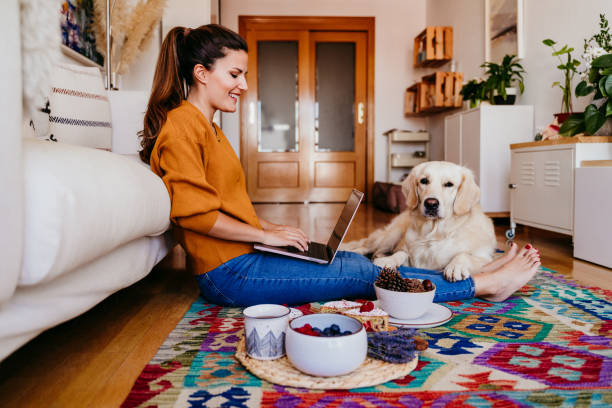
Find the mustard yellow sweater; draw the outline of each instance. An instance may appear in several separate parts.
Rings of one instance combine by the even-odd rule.
[[[189,102],[183,101],[181,105],[169,112],[152,151],[150,162],[152,170],[164,181],[171,199],[171,220],[175,227],[175,236],[188,254],[188,266],[197,274],[203,274],[236,257],[253,251],[251,244],[214,238],[207,235],[221,212],[240,221],[262,229],[247,192],[245,177],[239,160],[230,144],[220,129],[215,125],[217,136],[201,111]]]

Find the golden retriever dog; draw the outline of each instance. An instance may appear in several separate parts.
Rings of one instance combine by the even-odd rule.
[[[380,267],[396,267],[402,265],[433,270],[442,270],[446,279],[450,281],[462,280],[479,271],[483,266],[492,261],[496,246],[496,240],[492,221],[483,212],[479,204],[480,190],[474,179],[472,171],[464,167],[448,162],[432,161],[416,165],[401,186],[406,199],[407,208],[387,226],[372,233],[366,238],[344,244],[341,249],[355,252],[364,255],[372,254],[373,262]]]

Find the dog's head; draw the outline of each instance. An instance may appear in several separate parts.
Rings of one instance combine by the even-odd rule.
[[[476,184],[471,170],[449,162],[433,161],[423,163],[414,167],[402,185],[403,192],[406,197],[407,207],[411,210],[418,210],[423,217],[434,219],[443,219],[453,214],[458,215],[466,214],[479,202],[480,190]]]

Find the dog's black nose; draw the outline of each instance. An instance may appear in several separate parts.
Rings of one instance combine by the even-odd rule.
[[[427,198],[426,200],[425,198],[424,205],[425,209],[429,211],[433,211],[437,210],[439,206],[439,202],[437,199],[433,198]]]

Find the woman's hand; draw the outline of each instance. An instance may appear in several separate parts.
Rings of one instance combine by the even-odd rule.
[[[304,232],[297,228],[289,226],[279,226],[275,229],[268,229],[264,231],[262,242],[264,244],[274,246],[291,246],[301,251],[306,251],[308,248],[308,238]]]
[[[274,246],[292,246],[302,251],[307,251],[309,239],[307,235],[300,229],[292,226],[275,224],[267,221],[260,218],[260,223],[264,230],[264,237],[262,243]]]

